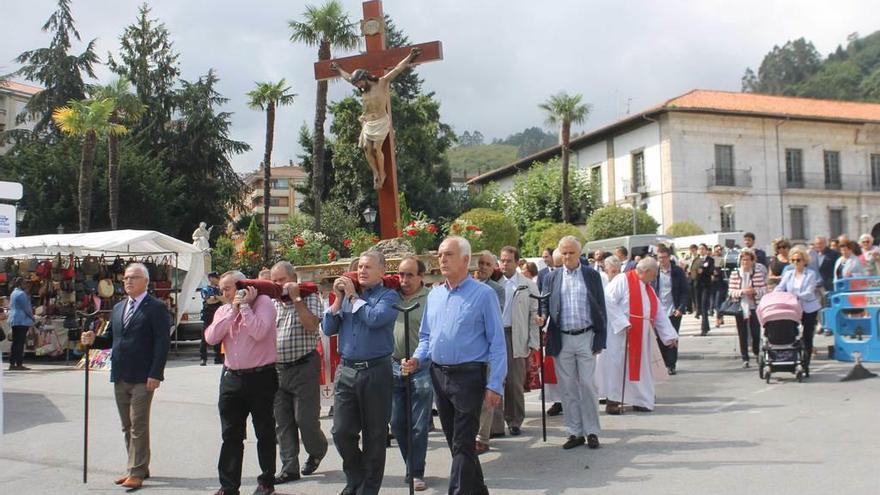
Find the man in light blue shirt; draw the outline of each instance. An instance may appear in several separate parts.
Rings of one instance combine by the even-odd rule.
[[[12,335],[9,337],[12,343],[10,354],[10,360],[9,371],[25,371],[30,369],[23,365],[23,360],[27,331],[35,323],[31,303],[30,295],[24,290],[25,284],[24,278],[16,277],[13,281],[13,289],[10,299],[10,310],[8,322],[12,329]]]
[[[420,342],[412,359],[403,361],[403,368],[410,373],[418,370],[418,363],[428,358],[432,360],[431,374],[441,422],[453,458],[448,493],[477,495],[489,494],[475,450],[475,439],[479,426],[479,418],[484,399],[492,408],[499,405],[503,392],[503,382],[507,372],[506,348],[497,297],[492,289],[470,277],[468,272],[471,250],[468,240],[458,237],[448,237],[439,247],[439,261],[441,273],[446,277],[446,283],[431,290],[420,330]],[[487,363],[490,373],[487,380]]]

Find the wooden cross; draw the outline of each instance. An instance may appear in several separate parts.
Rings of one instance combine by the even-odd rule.
[[[421,53],[413,63],[418,64],[431,61],[442,60],[442,44],[438,41],[424,43],[405,47],[385,49],[385,40],[384,18],[381,0],[371,0],[363,3],[363,19],[361,23],[361,29],[365,37],[366,52],[359,55],[329,60],[319,61],[314,64],[314,71],[316,80],[332,79],[340,76],[329,67],[334,62],[347,71],[352,71],[363,68],[379,78],[406,57],[414,47],[421,48]],[[392,128],[382,146],[386,179],[378,193],[378,213],[381,239],[389,239],[398,237],[400,227],[400,216],[398,196],[398,189],[392,124]],[[389,117],[391,116],[390,100],[387,105]]]

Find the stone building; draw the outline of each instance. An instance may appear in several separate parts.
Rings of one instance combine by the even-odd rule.
[[[299,211],[299,205],[303,200],[294,188],[304,185],[308,179],[308,173],[299,166],[288,165],[271,167],[270,192],[270,203],[268,223],[270,240],[274,240],[275,232],[295,213]],[[251,189],[245,201],[249,208],[248,213],[258,216],[258,220],[262,218],[263,212],[263,170],[260,168],[244,176],[244,180]]]
[[[601,184],[603,204],[638,205],[661,223],[660,232],[676,221],[693,220],[707,232],[753,230],[762,246],[780,234],[800,242],[818,235],[871,233],[880,238],[880,104],[823,100],[716,91],[695,90],[571,140],[571,165]],[[544,161],[558,156],[561,148],[557,145],[470,180],[469,185],[478,187],[495,181],[503,191],[511,189],[514,175],[528,169],[534,161]]]

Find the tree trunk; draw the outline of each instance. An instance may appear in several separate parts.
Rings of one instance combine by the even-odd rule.
[[[562,166],[562,189],[561,193],[562,197],[562,221],[565,223],[570,223],[570,215],[571,207],[570,202],[569,179],[569,160],[570,122],[563,119],[561,127],[561,138],[562,142],[561,146]]]
[[[263,262],[267,267],[270,260],[270,256],[271,248],[269,240],[269,216],[270,202],[271,158],[273,145],[275,110],[275,103],[270,101],[267,106],[266,117],[266,133],[265,150],[263,164],[264,166],[263,203]]]
[[[118,159],[119,137],[111,133],[108,137],[108,182],[109,204],[109,213],[111,225],[111,230],[118,230],[119,208],[119,168]]]
[[[84,233],[89,231],[92,199],[92,179],[97,137],[95,131],[88,131],[84,137],[82,148],[81,164],[80,171],[78,188],[79,200],[79,222],[80,232]]]
[[[328,84],[326,80],[317,81],[316,109],[314,125],[313,138],[312,174],[314,203],[313,210],[315,231],[321,231],[321,205],[323,197],[324,183],[324,169],[325,139],[324,128],[326,117]],[[331,56],[329,41],[322,40],[319,47],[318,60],[329,60]]]

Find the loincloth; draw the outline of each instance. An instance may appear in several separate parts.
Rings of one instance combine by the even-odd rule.
[[[359,146],[362,147],[366,146],[366,141],[371,141],[381,146],[390,131],[390,117],[386,114],[377,119],[366,121],[361,116],[362,127],[359,139]]]

